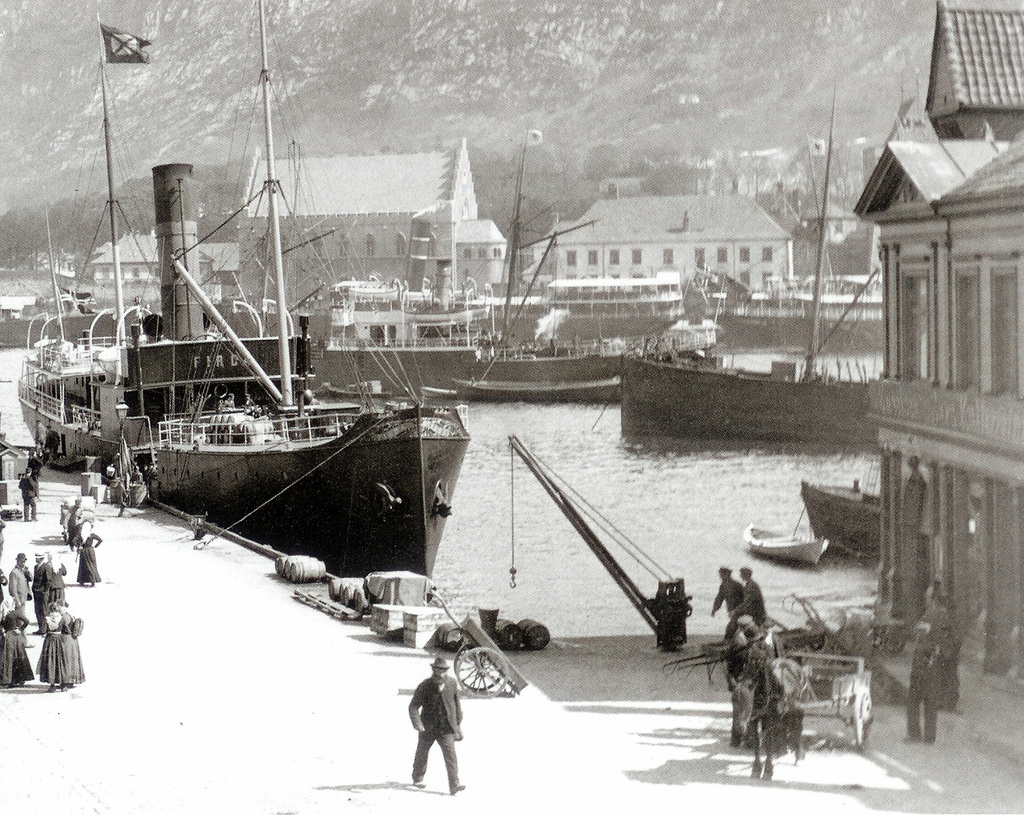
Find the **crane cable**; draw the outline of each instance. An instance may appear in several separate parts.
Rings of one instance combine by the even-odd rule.
[[[515,458],[515,450],[510,446],[510,479],[511,515],[510,519],[511,541],[511,548],[510,587],[516,589],[515,547],[515,490],[514,486]]]

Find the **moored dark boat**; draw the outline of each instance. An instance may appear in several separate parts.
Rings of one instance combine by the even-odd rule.
[[[880,500],[879,495],[865,492],[856,484],[852,487],[829,485],[816,485],[801,481],[801,494],[814,535],[829,539],[836,553],[873,560],[878,558],[880,543]]]
[[[455,380],[456,392],[461,397],[486,401],[565,402],[609,402],[619,399],[620,378],[616,376],[608,379],[564,382],[530,382],[482,380],[478,381]]]
[[[814,379],[807,381],[776,377],[771,374],[713,367],[703,363],[667,363],[637,358],[623,360],[621,428],[625,437],[654,437],[701,440],[757,442],[804,442],[868,446],[875,438],[876,428],[868,416],[868,387],[865,383]]]

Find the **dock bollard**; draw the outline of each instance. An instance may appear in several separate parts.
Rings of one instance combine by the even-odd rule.
[[[485,609],[481,608],[479,611],[481,626],[486,633],[493,638],[496,632],[496,626],[498,621],[499,609]]]

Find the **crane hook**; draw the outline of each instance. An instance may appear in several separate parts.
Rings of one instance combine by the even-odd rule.
[[[516,586],[516,575],[517,571],[514,566],[509,569],[510,575],[510,587],[514,589]]]

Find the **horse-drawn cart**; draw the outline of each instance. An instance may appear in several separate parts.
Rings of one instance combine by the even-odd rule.
[[[872,721],[871,672],[865,669],[865,658],[829,653],[805,651],[786,651],[784,657],[799,664],[803,675],[798,691],[792,696],[792,703],[806,715],[839,717],[851,730],[854,743],[860,750],[864,748]]]

